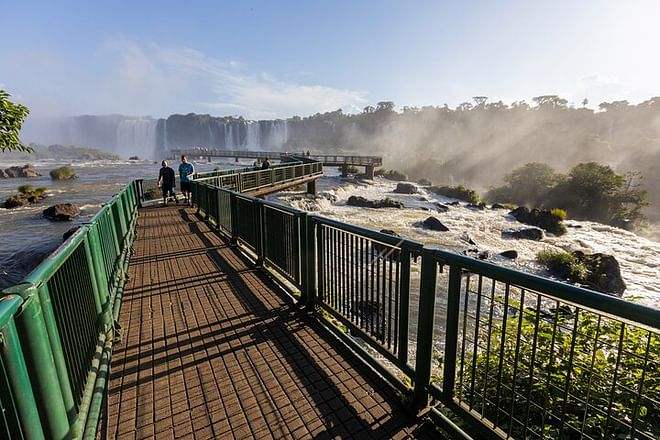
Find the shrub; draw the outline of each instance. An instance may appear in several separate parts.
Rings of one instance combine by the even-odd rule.
[[[561,221],[565,220],[567,218],[567,214],[566,210],[559,208],[554,208],[550,210],[550,212],[552,215],[557,217],[561,219]]]
[[[417,183],[421,185],[430,186],[432,185],[432,182],[429,180],[425,178],[422,178],[418,180]]]
[[[63,180],[74,179],[78,177],[74,170],[71,166],[66,165],[52,170],[50,171],[50,175],[53,180]]]
[[[396,170],[390,170],[386,172],[381,176],[389,180],[396,181],[406,181],[408,180],[408,176]]]
[[[17,189],[20,194],[27,195],[31,193],[32,193],[33,189],[32,185],[26,184],[18,187]]]
[[[470,203],[479,203],[480,199],[476,191],[467,188],[462,185],[457,186],[433,186],[429,188],[430,191],[436,194],[457,199]]]
[[[537,261],[546,266],[550,272],[560,277],[568,279],[573,282],[583,282],[587,279],[589,272],[585,265],[581,262],[573,255],[564,251],[544,250],[537,253]]]

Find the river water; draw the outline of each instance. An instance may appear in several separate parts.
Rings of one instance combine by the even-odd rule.
[[[660,243],[624,230],[592,222],[567,221],[568,233],[560,237],[549,235],[540,242],[502,238],[501,230],[523,226],[507,215],[507,210],[472,210],[462,205],[452,206],[447,213],[436,213],[436,203],[449,203],[450,199],[430,193],[421,186],[419,194],[405,195],[392,193],[397,183],[378,178],[371,184],[339,177],[336,169],[326,168],[324,177],[319,180],[317,197],[310,197],[301,192],[284,192],[269,198],[297,208],[312,211],[328,217],[377,230],[385,228],[394,230],[403,236],[426,244],[459,252],[474,247],[466,242],[467,237],[473,240],[480,250],[487,250],[493,256],[490,261],[532,273],[547,274],[535,261],[535,254],[543,249],[581,250],[615,255],[621,266],[622,275],[627,285],[625,299],[660,308]],[[112,162],[72,163],[80,178],[74,181],[52,182],[48,176],[48,171],[60,165],[54,162],[43,162],[34,164],[43,177],[27,179],[0,179],[0,202],[15,192],[18,186],[28,183],[36,187],[43,186],[49,188],[49,196],[38,204],[14,210],[0,209],[0,289],[19,281],[46,255],[56,248],[62,241],[62,234],[71,227],[89,220],[103,203],[135,177],[148,179],[157,177],[159,165],[151,162]],[[54,203],[77,203],[82,209],[81,217],[72,222],[56,223],[43,219],[41,211]],[[369,209],[346,206],[346,201],[351,194],[373,199],[390,198],[401,201],[407,209]],[[431,215],[437,217],[449,228],[449,232],[434,232],[415,227],[415,223],[422,221]],[[200,171],[250,164],[249,163],[198,163],[195,168]],[[498,252],[514,249],[520,256],[514,261],[497,256]],[[3,168],[18,164],[0,163]]]

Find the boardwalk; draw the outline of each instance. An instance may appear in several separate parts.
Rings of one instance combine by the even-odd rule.
[[[141,209],[120,320],[123,331],[122,341],[115,347],[110,381],[108,437],[124,439],[143,438],[216,438],[221,439],[264,438],[434,438],[433,429],[421,424],[397,404],[394,391],[312,318],[299,311],[267,275],[253,266],[222,240],[194,215],[194,210],[176,206]]]

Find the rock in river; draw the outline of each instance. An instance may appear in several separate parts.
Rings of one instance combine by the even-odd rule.
[[[515,229],[510,229],[502,231],[502,237],[505,238],[524,239],[537,241],[542,240],[544,236],[543,231],[539,228],[524,228],[526,229],[513,230]]]
[[[54,205],[44,210],[43,212],[43,216],[53,221],[69,221],[76,217],[80,214],[80,210],[78,206],[74,204],[68,203],[60,204]]]
[[[418,223],[417,226],[436,231],[440,231],[445,232],[450,230],[440,221],[436,218],[431,216],[422,222]]]
[[[417,188],[414,184],[408,183],[398,183],[395,190],[394,191],[395,193],[406,194],[412,194],[417,193],[418,189]]]

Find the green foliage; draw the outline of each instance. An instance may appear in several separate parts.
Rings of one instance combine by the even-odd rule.
[[[541,163],[529,163],[512,171],[504,177],[506,185],[498,188],[491,188],[489,192],[485,195],[486,200],[493,202],[501,202],[511,203],[523,206],[527,205],[538,206],[540,202],[550,190],[565,179],[565,176],[558,173],[549,165]]]
[[[376,176],[380,176],[393,181],[408,181],[408,176],[396,170],[386,170],[381,168],[376,170],[374,174]]]
[[[5,91],[0,89],[0,152],[9,151],[13,151],[32,152],[31,148],[22,144],[19,137],[19,133],[22,127],[23,122],[29,113],[29,109],[21,104],[15,104],[9,100],[10,95]]]
[[[507,185],[497,188],[492,188],[485,196],[487,200],[494,202],[505,202],[538,207],[559,207],[551,211],[564,219],[569,212],[572,218],[594,221],[624,227],[643,219],[642,210],[648,204],[646,191],[640,190],[641,175],[634,173],[623,175],[616,173],[611,167],[593,162],[579,164],[572,168],[567,176],[557,173],[548,165],[539,163],[530,163],[509,173],[505,178]]]
[[[66,165],[52,170],[50,171],[50,175],[53,180],[65,180],[74,179],[78,177],[74,170],[71,166]]]
[[[567,218],[567,214],[566,210],[558,208],[554,208],[550,210],[550,213],[554,216],[559,217],[562,221],[566,219]]]
[[[17,189],[20,194],[27,194],[33,191],[33,189],[32,185],[26,184],[19,186]]]
[[[479,203],[480,199],[478,194],[474,190],[466,188],[462,184],[457,186],[433,186],[429,188],[430,191],[436,194],[457,199],[470,203]]]
[[[574,282],[584,282],[588,278],[589,272],[586,266],[573,255],[564,251],[544,250],[537,253],[537,261],[544,265],[552,272],[561,274],[565,274],[568,279]]]
[[[420,178],[417,182],[418,184],[427,186],[431,186],[432,184],[432,182],[428,179],[424,178]]]
[[[486,347],[465,356],[466,362],[461,370],[462,398],[468,401],[474,399],[483,410],[487,418],[499,421],[499,427],[506,431],[511,431],[512,438],[539,438],[562,439],[582,438],[578,435],[584,424],[584,433],[593,439],[628,438],[633,418],[637,430],[652,438],[660,437],[660,407],[654,404],[660,400],[660,339],[657,334],[589,312],[565,306],[548,312],[529,307],[521,307],[520,303],[510,300],[507,323],[498,322],[486,331],[479,332],[479,346]],[[512,422],[505,414],[513,414],[519,422]],[[499,413],[494,403],[499,402]],[[524,432],[525,421],[528,431]]]

